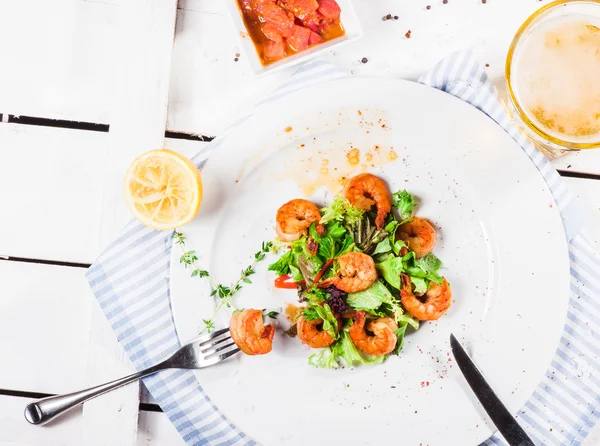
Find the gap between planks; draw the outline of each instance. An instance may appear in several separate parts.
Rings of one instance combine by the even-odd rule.
[[[17,390],[9,389],[0,389],[0,395],[9,396],[20,398],[26,398],[39,399],[48,397],[56,395],[54,394],[45,393],[26,391]],[[147,403],[139,403],[139,411],[153,412],[157,412],[161,413],[163,412],[159,405],[155,404]]]
[[[62,120],[28,116],[19,116],[8,114],[4,114],[0,113],[0,122],[27,125],[62,128],[77,130],[104,132],[110,132],[110,124],[97,123],[78,121]],[[213,140],[215,136],[209,136],[170,130],[166,130],[164,135],[166,138],[205,142],[209,142]]]

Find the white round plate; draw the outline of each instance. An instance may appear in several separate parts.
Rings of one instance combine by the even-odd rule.
[[[497,124],[470,105],[437,90],[406,81],[352,78],[323,83],[288,94],[258,108],[253,115],[230,130],[202,171],[205,196],[198,218],[182,230],[188,238],[188,249],[196,249],[201,267],[208,269],[218,283],[229,284],[236,280],[263,242],[275,238],[274,219],[277,208],[289,199],[303,196],[323,205],[329,202],[341,176],[367,170],[386,179],[392,191],[405,188],[418,197],[417,215],[431,219],[440,231],[434,253],[444,261],[444,273],[452,287],[454,303],[445,316],[407,335],[400,357],[391,357],[382,365],[333,370],[314,369],[306,363],[311,349],[278,331],[271,354],[252,358],[241,354],[217,366],[199,371],[196,376],[212,400],[232,422],[262,445],[346,444],[351,445],[385,444],[476,445],[495,431],[455,364],[448,344],[451,331],[462,341],[497,393],[514,414],[522,407],[542,377],[554,353],[566,315],[569,282],[567,246],[560,217],[544,181],[529,158]],[[175,322],[181,342],[194,338],[215,307],[205,280],[194,278],[179,263],[180,249],[174,248],[171,271],[171,294]],[[274,275],[266,270],[275,257],[270,255],[235,299],[236,307],[281,309],[298,298],[294,291],[273,289]],[[360,162],[350,165],[346,154],[358,148]],[[228,310],[217,319],[217,328],[228,325]]]

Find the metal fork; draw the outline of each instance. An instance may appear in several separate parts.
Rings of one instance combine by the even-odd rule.
[[[29,423],[37,425],[44,424],[82,403],[114,389],[160,371],[173,368],[186,369],[199,369],[213,365],[225,360],[240,351],[230,337],[229,329],[225,328],[194,339],[182,347],[171,356],[158,364],[136,373],[98,386],[72,393],[48,397],[31,403],[25,408],[25,418]]]

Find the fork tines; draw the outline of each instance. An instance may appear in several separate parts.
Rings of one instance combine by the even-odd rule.
[[[226,359],[240,351],[231,337],[228,328],[224,329],[218,330],[198,340],[199,342],[198,346],[200,350],[200,355],[203,365],[206,366],[215,364]]]

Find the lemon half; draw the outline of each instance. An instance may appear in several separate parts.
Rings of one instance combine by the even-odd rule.
[[[163,149],[146,152],[133,161],[126,174],[124,185],[124,194],[127,205],[137,220],[147,226],[160,230],[173,229],[190,222],[198,212],[202,199],[202,185],[199,171],[190,159],[170,150]]]

